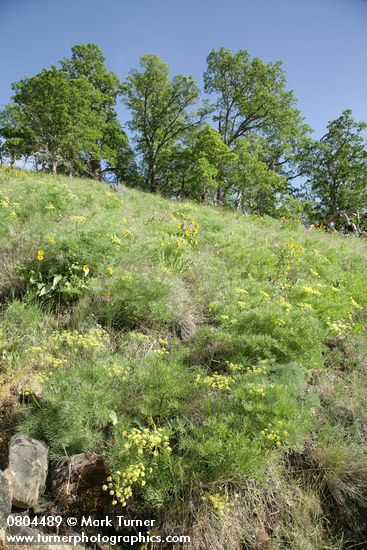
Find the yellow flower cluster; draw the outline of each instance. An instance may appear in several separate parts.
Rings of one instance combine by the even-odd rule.
[[[43,384],[51,378],[51,374],[44,371],[39,371],[32,380],[26,383],[22,382],[19,386],[19,394],[24,397],[27,397],[31,395],[36,395],[40,393]]]
[[[35,391],[34,387],[30,384],[21,384],[19,388],[18,392],[20,396],[27,397],[33,394]]]
[[[120,246],[122,245],[122,243],[121,239],[114,234],[110,235],[110,238],[112,243],[117,245]]]
[[[339,321],[332,321],[334,322],[329,321],[328,320],[327,325],[330,330],[330,331],[339,336],[340,335],[344,334],[349,331],[353,329],[352,324],[346,321],[342,320],[337,320]]]
[[[229,369],[232,373],[236,373],[241,371],[245,368],[242,364],[238,364],[230,362],[231,361],[227,361],[225,362]]]
[[[39,372],[38,374],[37,372],[36,378],[37,382],[41,385],[43,384],[50,379],[51,375],[50,373],[43,372]]]
[[[122,232],[123,237],[127,239],[132,240],[135,238],[135,234],[131,231],[127,229],[124,229]]]
[[[246,372],[246,374],[248,374],[252,376],[258,376],[266,374],[266,370],[265,365],[259,363],[260,365],[261,366],[251,365],[247,366],[240,364],[233,363],[229,361],[226,361],[226,364],[231,372],[234,374],[242,372]]]
[[[320,253],[318,249],[313,248],[312,251],[314,256],[320,260],[327,262],[329,262],[329,259]]]
[[[353,306],[357,309],[362,309],[362,306],[359,304],[358,304],[356,300],[355,300],[351,295],[350,300]]]
[[[162,358],[168,355],[169,353],[166,348],[161,348],[159,349],[155,349],[153,352],[156,357],[161,358]]]
[[[308,303],[305,303],[301,302],[297,304],[300,308],[305,309],[313,310],[314,309],[312,305]]]
[[[235,381],[233,377],[216,373],[211,376],[204,376],[200,375],[200,374],[196,376],[195,381],[198,384],[202,384],[207,387],[213,390],[226,391],[230,390]]]
[[[292,255],[296,257],[301,253],[304,253],[305,249],[301,244],[296,244],[292,238],[288,244],[288,248],[291,252]]]
[[[284,421],[277,421],[275,427],[272,423],[268,423],[267,427],[263,429],[259,434],[264,438],[266,442],[272,446],[280,447],[282,445],[287,445],[288,443],[287,439],[289,434],[284,428]]]
[[[144,456],[151,459],[157,458],[160,452],[165,452],[170,453],[171,449],[168,436],[164,435],[163,431],[159,428],[154,430],[133,428],[129,431],[123,431],[123,435],[126,441],[124,448],[125,452],[132,453],[141,460]],[[101,487],[105,491],[109,491],[109,494],[113,497],[112,504],[115,505],[119,502],[122,506],[126,506],[127,500],[132,496],[134,483],[144,487],[146,484],[146,468],[143,462],[135,462],[129,465],[122,471],[116,471],[113,475],[108,477],[105,484]],[[153,469],[151,466],[148,471],[152,473]]]
[[[187,243],[193,246],[197,246],[198,242],[197,238],[200,226],[199,223],[192,219],[191,223],[180,222],[176,224],[176,238],[177,236],[176,244],[177,248],[179,248]],[[172,217],[173,221],[177,221],[176,217]]]
[[[267,388],[268,389],[273,389],[275,385],[271,384],[264,385],[262,384],[251,383],[247,385],[247,390],[250,396],[251,395],[257,396],[262,398],[265,397]]]
[[[279,305],[287,311],[285,312],[288,312],[292,310],[292,304],[288,301],[282,296],[281,296],[278,301]]]
[[[281,256],[282,260],[285,264],[284,275],[287,277],[292,268],[298,265],[300,261],[300,256],[304,253],[305,249],[301,244],[295,243],[293,239],[290,239],[289,243],[284,247],[282,248],[281,252]]]
[[[70,220],[76,222],[74,223],[84,224],[86,220],[86,217],[81,215],[72,215],[74,216],[70,216]]]
[[[46,347],[40,346],[33,346],[25,350],[25,353],[31,356],[32,361],[37,362],[37,366],[51,368],[59,368],[66,364],[66,360],[59,357],[55,357],[55,356],[48,353]]]
[[[304,293],[311,295],[315,295],[319,296],[321,295],[320,291],[317,290],[311,287],[307,286],[302,286],[302,289]]]
[[[171,453],[171,448],[169,444],[169,438],[164,434],[162,429],[158,428],[151,430],[147,428],[142,429],[134,428],[129,431],[125,431],[122,435],[126,438],[126,442],[123,449],[128,450],[134,448],[138,456],[142,456],[146,454],[155,458],[158,457],[160,451],[165,450]]]
[[[258,376],[266,374],[266,370],[265,367],[259,367],[253,366],[255,367],[248,367],[247,372],[249,374],[253,376]]]
[[[130,372],[130,368],[128,367],[123,367],[115,362],[111,365],[104,366],[107,372],[108,377],[113,378],[117,378],[122,381],[126,381],[128,378]]]
[[[203,500],[209,502],[212,506],[215,512],[220,516],[222,516],[227,513],[231,512],[234,506],[234,503],[230,501],[229,497],[225,494],[218,492],[214,494],[208,494],[202,497]]]
[[[274,321],[276,325],[280,326],[284,326],[286,325],[286,321],[284,319],[280,318],[276,318]]]
[[[5,211],[6,215],[10,216],[11,217],[16,217],[18,211],[20,207],[19,203],[15,202],[13,202],[4,194],[0,191],[0,207]]]
[[[52,340],[58,349],[64,345],[72,350],[76,352],[86,350],[100,351],[104,348],[108,340],[108,335],[102,328],[93,328],[85,333],[81,333],[77,331],[65,331],[54,334]]]
[[[109,495],[113,497],[112,504],[113,506],[119,503],[125,508],[128,499],[132,496],[132,486],[137,483],[142,487],[144,487],[146,483],[145,478],[145,467],[143,463],[139,463],[134,465],[130,465],[125,469],[123,473],[116,471],[113,478],[111,476],[107,477],[106,484],[103,484],[102,489],[104,491],[108,491]]]
[[[249,294],[247,290],[242,288],[236,288],[235,291],[237,294],[242,295],[247,295]]]
[[[166,339],[159,339],[158,343],[159,341],[160,348],[153,350],[154,355],[157,357],[162,358],[167,356],[168,354],[169,356],[169,351],[167,350],[168,342]]]

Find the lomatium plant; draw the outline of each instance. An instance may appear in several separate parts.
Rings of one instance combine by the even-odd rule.
[[[222,492],[218,491],[212,494],[207,492],[202,498],[203,501],[210,503],[215,514],[219,516],[224,516],[232,511],[234,506],[234,502],[229,499],[228,495]]]
[[[263,440],[263,444],[267,447],[273,448],[288,444],[288,440],[289,434],[285,428],[285,424],[283,420],[279,420],[274,423],[270,422],[262,431],[261,429],[260,435]]]
[[[11,200],[7,195],[0,191],[0,224],[7,225],[12,218],[16,218],[20,208],[20,204]]]
[[[121,429],[118,423],[115,425],[117,444],[122,446],[120,454],[122,463],[121,470],[116,470],[106,479],[106,483],[102,485],[102,490],[108,491],[112,499],[112,504],[115,505],[119,504],[124,507],[127,505],[127,501],[133,494],[134,487],[139,488],[144,488],[147,482],[147,478],[158,466],[160,458],[163,456],[167,457],[171,452],[169,438],[162,429],[158,428],[151,429],[147,428],[142,429],[134,428],[127,430]]]
[[[66,353],[71,365],[72,364],[76,364],[77,360],[83,359],[91,362],[92,364],[95,354],[105,349],[109,341],[108,334],[100,327],[88,329],[88,331],[84,333],[76,331],[64,331],[56,333],[52,336],[52,343],[55,349],[61,354]]]

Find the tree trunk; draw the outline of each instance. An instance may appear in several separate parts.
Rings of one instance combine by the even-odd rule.
[[[52,174],[56,175],[57,173],[58,162],[56,158],[53,158],[52,161],[51,170]]]
[[[149,188],[151,192],[156,192],[157,188],[157,171],[156,164],[153,162],[150,167],[149,174]]]

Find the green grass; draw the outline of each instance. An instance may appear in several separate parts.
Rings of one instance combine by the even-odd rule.
[[[0,169],[0,385],[3,408],[18,402],[22,419],[15,427],[47,442],[53,462],[64,455],[94,450],[108,461],[117,508],[126,500],[128,509],[139,509],[157,518],[162,531],[186,529],[197,537],[193,549],[206,547],[236,549],[243,539],[251,550],[259,548],[256,529],[277,548],[343,548],[343,541],[358,541],[360,525],[355,519],[365,514],[363,485],[367,477],[365,469],[367,413],[362,401],[366,391],[366,242],[305,228],[294,220],[251,217],[185,202],[177,202],[126,188],[117,193],[99,182]],[[234,527],[257,508],[260,524],[248,530]],[[265,502],[270,482],[275,487],[272,498],[281,511],[276,522]],[[144,465],[145,477],[133,473],[122,486],[120,476]],[[204,516],[209,525],[206,534],[199,529]],[[190,318],[189,338],[180,339]],[[333,518],[338,518],[337,530],[329,528]],[[249,487],[255,488],[252,501],[246,495]]]

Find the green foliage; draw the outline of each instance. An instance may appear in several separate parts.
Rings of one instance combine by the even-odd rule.
[[[3,114],[5,121],[4,136],[11,135],[21,140],[21,152],[27,156],[31,155],[36,158],[38,163],[47,167],[55,174],[59,165],[70,171],[77,161],[83,150],[92,147],[92,143],[99,138],[100,117],[98,112],[90,109],[90,105],[99,99],[96,91],[86,78],[82,77],[72,80],[63,72],[52,65],[51,69],[41,71],[37,76],[26,78],[13,85],[14,94],[12,103],[5,110]]]
[[[188,115],[188,108],[197,102],[199,91],[193,76],[176,75],[171,81],[169,77],[169,68],[157,55],[145,54],[140,58],[141,71],[136,70],[132,71],[123,87],[123,99],[125,104],[131,112],[133,119],[128,123],[135,136],[138,152],[143,155],[143,166],[145,178],[145,185],[147,189],[154,192],[158,189],[159,176],[162,169],[162,158],[165,152],[170,145],[181,138],[188,129],[199,123]]]
[[[167,301],[169,294],[169,288],[158,280],[135,273],[127,272],[117,279],[113,278],[102,287],[94,289],[94,293],[87,301],[88,310],[93,312],[99,322],[115,330],[124,329],[132,329],[141,326],[151,327],[156,325],[160,326],[172,322],[174,315],[167,305]]]
[[[353,231],[353,223],[356,234],[359,234],[363,228],[363,220],[361,225],[360,216],[364,214],[367,201],[367,153],[363,133],[367,127],[367,123],[359,123],[354,121],[351,110],[346,110],[335,120],[329,123],[327,132],[320,140],[313,143],[305,150],[302,159],[302,169],[307,178],[307,187],[312,199],[313,208],[312,217],[314,221],[320,220],[326,223],[334,222],[335,227]]]
[[[83,161],[77,174],[101,179],[104,174],[115,173],[123,182],[133,177],[135,172],[135,165],[126,135],[123,131],[117,117],[116,106],[116,101],[120,93],[121,84],[116,74],[106,69],[104,57],[99,47],[94,44],[80,44],[72,47],[72,56],[61,61],[61,68],[74,81],[85,77],[96,91],[96,99],[90,105],[90,109],[98,114],[100,121],[100,133],[93,146],[83,151]]]
[[[108,377],[105,370],[89,364],[80,364],[73,368],[65,370],[55,370],[52,375],[44,384],[42,402],[33,399],[28,407],[26,417],[21,425],[20,429],[44,440],[51,447],[51,458],[58,458],[64,454],[65,450],[70,454],[95,450],[101,447],[105,438],[104,431],[110,420],[109,414],[115,403],[119,390],[114,385],[112,379]]]
[[[130,510],[139,509],[169,523],[190,525],[206,511],[205,525],[220,525],[239,510],[240,495],[259,495],[243,513],[247,518],[255,506],[263,513],[269,498],[269,485],[279,486],[293,507],[299,502],[303,481],[284,468],[285,461],[309,452],[310,465],[319,464],[322,473],[312,486],[315,495],[343,481],[342,490],[350,503],[353,495],[345,490],[345,467],[356,469],[365,450],[362,398],[365,389],[364,352],[358,357],[355,350],[366,343],[365,242],[361,239],[347,238],[304,227],[295,221],[215,209],[188,202],[173,202],[129,188],[117,195],[98,182],[0,169],[0,194],[5,203],[0,234],[0,244],[6,267],[0,273],[0,287],[11,285],[0,313],[0,398],[18,401],[23,417],[18,428],[49,443],[53,460],[67,454],[93,450],[105,456],[110,472],[105,484],[118,511],[125,502]],[[54,307],[61,300],[59,283],[35,300],[35,287],[22,286],[22,301],[10,298],[17,288],[13,279],[22,266],[30,280],[30,270],[43,275],[36,284],[52,283],[57,273],[67,277],[71,266],[78,265],[80,279],[86,287],[67,308]],[[270,502],[282,502],[282,495],[271,493]],[[355,474],[357,491],[365,477]],[[365,510],[358,499],[358,514]],[[345,454],[352,448],[349,462]],[[223,535],[217,534],[224,548]]]
[[[251,151],[251,144],[243,138],[238,140],[235,150],[236,156],[236,161],[232,180],[233,192],[236,193],[235,204],[245,213],[256,213],[262,215],[266,214],[276,216],[279,203],[283,203],[284,199],[283,196],[287,194],[287,184],[285,176],[277,174],[273,169],[269,168],[265,162],[261,160],[261,151]]]
[[[363,235],[366,230],[366,178],[367,154],[363,136],[367,123],[353,121],[351,110],[345,110],[338,119],[330,122],[326,133],[318,142],[310,139],[310,130],[297,107],[294,93],[286,89],[286,76],[280,61],[267,63],[245,50],[235,52],[222,48],[209,52],[204,79],[204,91],[214,97],[215,105],[205,99],[196,111],[201,94],[193,76],[177,75],[171,78],[169,66],[154,54],[146,54],[140,57],[140,69],[132,70],[124,83],[107,67],[103,53],[96,44],[73,45],[70,58],[63,59],[59,64],[14,84],[12,101],[0,111],[0,163],[8,162],[12,166],[19,159],[33,162],[36,169],[122,183],[177,199],[189,199],[235,208],[246,214],[268,215],[319,224],[323,228]],[[135,147],[131,147],[118,119],[116,105],[120,97],[130,112],[129,127],[133,135]],[[205,122],[211,113],[217,131]],[[301,190],[299,183],[301,175],[306,180]],[[170,257],[178,256],[172,248]]]
[[[221,47],[218,51],[212,50],[207,59],[207,67],[204,77],[204,88],[207,93],[217,94],[216,109],[213,119],[218,123],[218,130],[226,144],[234,145],[239,138],[253,135],[266,136],[272,151],[268,151],[267,165],[275,165],[285,153],[289,153],[287,142],[294,146],[298,139],[307,134],[309,129],[303,122],[301,115],[295,107],[295,99],[293,93],[285,89],[285,75],[280,62],[271,62],[267,64],[257,57],[251,59],[249,52],[242,49],[235,53]]]
[[[164,191],[185,198],[191,198],[202,201],[220,202],[225,199],[228,188],[228,176],[233,168],[236,158],[229,148],[222,140],[220,134],[208,125],[203,124],[187,133],[182,143],[171,149],[167,156],[164,178]]]
[[[59,302],[73,300],[83,293],[88,287],[90,270],[89,265],[76,263],[75,253],[72,252],[69,247],[64,244],[56,245],[54,237],[48,237],[47,250],[37,249],[36,258],[27,267],[22,269],[22,273],[29,283],[30,289],[34,289],[36,295],[40,298],[48,300],[50,299]]]

